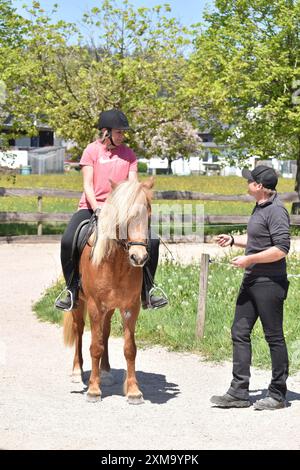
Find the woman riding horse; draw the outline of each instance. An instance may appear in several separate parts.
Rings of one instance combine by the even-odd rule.
[[[124,390],[129,403],[138,404],[143,402],[143,397],[138,385],[135,372],[135,366],[136,348],[134,336],[136,322],[140,309],[140,295],[143,277],[142,269],[148,258],[147,248],[148,224],[151,211],[151,189],[153,181],[146,182],[128,181],[121,183],[114,188],[103,207],[98,219],[97,233],[92,235],[91,239],[84,249],[80,261],[80,269],[82,290],[80,291],[78,306],[74,311],[65,313],[64,326],[65,344],[71,345],[75,344],[75,353],[73,365],[73,381],[81,380],[83,363],[82,352],[82,337],[84,326],[84,318],[86,307],[89,315],[91,328],[91,343],[90,352],[92,360],[92,368],[87,395],[88,401],[97,401],[101,399],[100,380],[105,379],[111,379],[108,351],[108,342],[111,318],[116,308],[120,310],[123,322],[125,344],[124,353],[127,363],[127,372]]]
[[[73,240],[75,232],[82,222],[91,218],[94,213],[98,213],[101,209],[111,191],[111,180],[117,183],[126,180],[137,181],[137,160],[133,151],[124,144],[124,132],[130,128],[126,116],[120,110],[113,109],[100,113],[98,128],[101,130],[101,138],[88,145],[84,151],[80,163],[82,168],[84,187],[84,192],[80,201],[78,210],[73,216],[66,229],[61,242],[61,260],[63,272],[67,288],[67,294],[65,299],[57,298],[55,305],[58,309],[69,311],[76,307],[78,298],[79,280],[78,266],[73,257]],[[164,296],[160,297],[152,295],[154,282],[154,278],[158,262],[159,238],[149,236],[149,259],[144,270],[142,293],[142,302],[143,308],[160,308],[165,306],[168,302]]]

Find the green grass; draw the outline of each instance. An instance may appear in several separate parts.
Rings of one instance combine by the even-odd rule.
[[[232,176],[225,177],[215,176],[163,176],[159,175],[154,177],[155,183],[154,189],[161,190],[188,190],[196,192],[223,194],[244,194],[247,190],[247,185],[245,179],[240,177]],[[48,188],[82,191],[82,176],[80,172],[75,171],[71,171],[64,174],[30,175],[16,175],[15,181],[0,175],[0,186],[5,187],[28,188]],[[294,180],[280,177],[278,185],[278,192],[286,192],[294,190]],[[147,176],[139,175],[141,180],[147,179]]]
[[[15,212],[37,212],[37,198],[33,197],[2,197],[0,200],[0,211]],[[49,198],[42,198],[42,212],[48,213],[61,212],[73,213],[77,210],[78,204],[78,199]]]
[[[8,223],[6,224],[0,224],[0,236],[18,236],[37,235],[37,223]],[[66,225],[58,223],[54,224],[43,224],[43,235],[60,235],[64,232]]]
[[[236,299],[243,272],[231,268],[227,263],[228,259],[222,259],[222,264],[211,264],[210,267],[205,332],[203,340],[196,340],[195,333],[198,295],[199,265],[182,266],[172,263],[164,263],[159,267],[155,281],[164,288],[168,294],[171,304],[166,308],[155,311],[141,311],[139,317],[136,329],[136,336],[139,347],[145,344],[155,344],[165,346],[172,350],[200,353],[208,360],[219,361],[230,359],[232,350],[230,332],[231,325],[233,318]],[[285,333],[290,355],[290,366],[292,373],[300,369],[300,329],[298,297],[300,279],[290,279],[290,286],[288,298],[285,304]],[[48,289],[44,296],[34,307],[39,318],[45,320],[53,322],[61,322],[61,313],[55,310],[53,306],[54,300],[64,285],[60,283]],[[253,354],[253,365],[265,368],[270,368],[269,352],[259,321],[252,334]],[[114,314],[112,325],[112,335],[122,336],[122,329],[119,312]],[[299,258],[292,256],[289,260],[289,273],[299,273]]]

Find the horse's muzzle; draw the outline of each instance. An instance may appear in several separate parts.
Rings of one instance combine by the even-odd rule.
[[[131,265],[134,267],[143,267],[147,261],[149,257],[148,253],[147,252],[144,256],[140,256],[134,253],[132,254],[129,257]]]

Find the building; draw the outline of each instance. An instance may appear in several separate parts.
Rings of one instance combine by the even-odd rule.
[[[213,139],[213,135],[208,131],[199,134],[202,140],[200,156],[191,156],[187,159],[179,158],[173,161],[171,165],[173,174],[178,175],[209,175],[232,176],[241,176],[242,172],[242,168],[237,166],[230,166],[227,161],[226,158],[230,150],[225,146],[221,146],[216,144]],[[254,169],[257,164],[262,164],[271,166],[282,176],[286,178],[296,178],[297,164],[296,160],[280,160],[273,158],[261,161],[259,157],[253,156],[248,158],[247,162],[249,169]],[[168,174],[168,158],[163,158],[155,157],[148,160],[143,158],[141,161],[147,162],[149,174]]]
[[[54,132],[49,125],[41,121],[36,123],[38,135],[31,137],[23,133],[17,138],[9,140],[9,150],[0,153],[0,166],[4,166],[13,169],[17,169],[24,174],[34,173],[38,174],[51,173],[64,173],[65,150],[62,139],[56,138]],[[2,130],[2,133],[10,134],[12,126],[12,118],[10,117],[5,120]]]

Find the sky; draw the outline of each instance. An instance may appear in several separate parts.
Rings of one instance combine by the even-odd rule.
[[[167,3],[172,7],[172,16],[178,18],[182,24],[188,26],[194,23],[201,21],[203,9],[207,6],[211,7],[213,4],[213,0],[134,0],[130,0],[131,4],[137,7],[150,7]],[[51,6],[56,3],[59,5],[59,12],[56,18],[71,22],[79,22],[84,12],[95,6],[97,6],[102,3],[98,0],[39,0],[42,7],[47,11],[51,11]],[[21,15],[23,4],[31,4],[31,1],[27,0],[12,0],[13,5]]]

